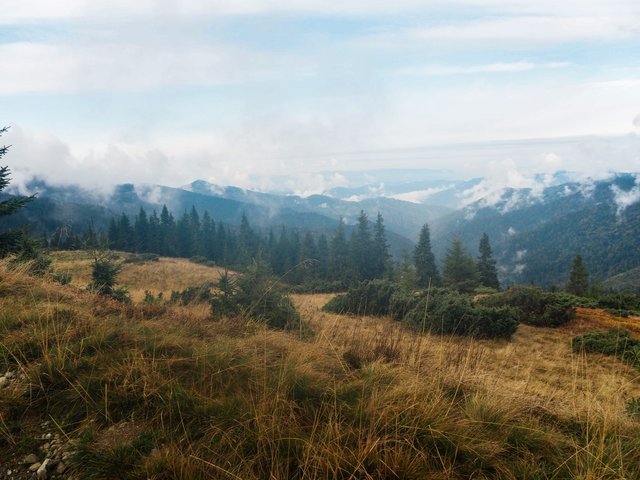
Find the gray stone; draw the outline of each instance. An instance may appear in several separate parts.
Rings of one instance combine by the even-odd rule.
[[[33,464],[38,462],[40,460],[39,459],[34,453],[27,455],[22,461],[23,464]]]
[[[48,477],[47,468],[49,463],[49,459],[45,459],[41,465],[38,469],[36,473],[37,473],[38,479],[42,480],[47,478]]]
[[[51,433],[47,433],[45,436],[45,439],[49,440],[53,438],[53,435]]]

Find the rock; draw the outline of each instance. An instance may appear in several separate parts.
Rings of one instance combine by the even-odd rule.
[[[51,445],[48,442],[46,443],[42,446],[42,448],[44,451],[48,451],[49,450]]]
[[[33,453],[28,455],[22,460],[23,465],[24,464],[33,464],[39,462],[39,461],[38,457],[34,454]]]
[[[29,471],[32,472],[37,472],[40,467],[41,467],[41,463],[39,462],[37,462],[35,463],[29,467]]]
[[[49,459],[45,459],[36,472],[37,474],[38,479],[43,480],[41,479],[46,479],[48,476],[47,471],[47,467],[49,463]]]
[[[47,433],[45,436],[45,439],[50,440],[54,437],[53,436],[51,433]]]

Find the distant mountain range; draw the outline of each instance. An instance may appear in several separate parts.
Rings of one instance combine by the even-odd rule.
[[[78,187],[55,187],[40,181],[31,182],[29,189],[39,192],[38,199],[16,216],[0,219],[0,228],[30,222],[34,231],[51,231],[64,223],[76,231],[82,231],[91,221],[98,227],[104,228],[112,216],[121,214],[136,215],[142,206],[148,212],[159,211],[164,203],[177,217],[194,206],[200,212],[207,210],[216,221],[237,225],[243,212],[255,227],[263,229],[284,226],[332,234],[341,218],[352,226],[363,209],[373,222],[378,212],[383,214],[394,256],[400,259],[403,249],[410,251],[422,225],[430,223],[435,258],[442,259],[452,238],[459,237],[474,256],[482,233],[488,233],[503,283],[533,283],[546,286],[566,283],[574,254],[581,253],[592,276],[610,287],[640,288],[638,272],[640,268],[640,175],[617,174],[606,180],[568,181],[570,176],[564,173],[537,178],[533,187],[516,189],[494,189],[483,179],[450,181],[428,172],[421,176],[416,173],[397,171],[393,182],[383,183],[374,177],[361,175],[361,186],[333,188],[322,195],[301,196],[253,191],[230,186],[223,187],[199,180],[180,188],[152,185],[118,185],[110,195],[102,196]]]

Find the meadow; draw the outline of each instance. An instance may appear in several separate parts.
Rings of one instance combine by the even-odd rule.
[[[622,326],[640,337],[638,318],[619,318],[598,309],[579,308],[577,318],[556,329],[520,325],[512,340],[485,340],[417,333],[388,318],[338,315],[320,310],[333,295],[292,295],[305,325],[298,331],[278,331],[242,317],[212,320],[208,304],[175,305],[142,303],[145,291],[167,295],[172,291],[218,279],[222,270],[177,259],[125,264],[118,280],[132,292],[133,304],[121,304],[83,290],[90,281],[90,254],[76,252],[56,254],[54,268],[73,274],[71,285],[61,285],[0,264],[0,370],[15,372],[15,377],[0,392],[0,459],[21,478],[30,478],[19,460],[29,453],[46,456],[41,436],[44,423],[66,451],[63,478],[198,479],[614,479],[640,478],[640,421],[628,412],[629,401],[640,398],[640,376],[638,370],[614,357],[572,352],[571,341],[576,334]]]

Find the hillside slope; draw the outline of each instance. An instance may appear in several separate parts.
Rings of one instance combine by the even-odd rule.
[[[34,279],[0,264],[0,325],[2,340],[1,370],[6,372],[0,403],[0,456],[14,478],[31,478],[21,460],[31,453],[51,476],[100,479],[296,478],[301,479],[359,478],[452,479],[475,478],[637,478],[640,473],[639,425],[624,413],[626,399],[640,396],[636,371],[612,358],[572,355],[568,338],[599,321],[582,318],[560,330],[521,328],[511,343],[416,335],[388,319],[347,317],[318,311],[329,296],[298,296],[295,300],[314,336],[270,330],[241,318],[212,322],[206,305],[122,305],[79,290]],[[132,287],[154,289],[154,276],[139,276]]]

